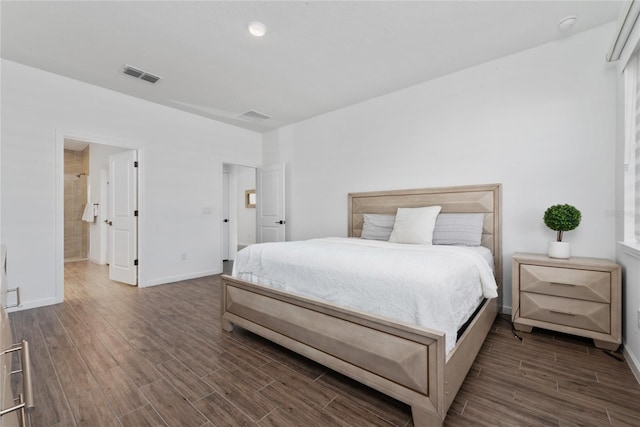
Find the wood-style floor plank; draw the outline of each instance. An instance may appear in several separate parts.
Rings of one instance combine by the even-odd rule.
[[[219,393],[233,404],[241,409],[254,421],[258,421],[270,412],[276,409],[277,405],[273,402],[260,395],[257,390],[253,390],[248,386],[239,382],[234,375],[223,369],[221,369],[203,379],[208,383],[212,385]]]
[[[119,423],[115,415],[106,401],[100,389],[93,389],[92,391],[75,396],[69,399],[71,407],[76,423],[80,427],[91,427],[95,426],[108,427],[119,427]]]
[[[277,410],[273,411],[260,421],[261,424],[266,422],[270,424],[274,422],[274,418],[284,418],[288,419],[292,418],[308,425],[318,425],[318,421],[321,410],[316,407],[310,406],[308,402],[302,401],[295,391],[287,388],[280,383],[276,381],[258,391],[260,394],[277,405]],[[265,418],[271,418],[270,422],[264,421]]]
[[[254,426],[255,424],[247,415],[218,393],[215,392],[194,403],[194,406],[199,409],[202,414],[210,420],[215,420],[215,425],[222,427],[243,427]]]
[[[84,394],[97,388],[97,384],[94,377],[72,341],[68,336],[51,336],[46,338],[47,346],[53,360],[53,364],[66,395],[70,398]]]
[[[319,383],[312,381],[293,370],[279,363],[274,361],[262,367],[263,371],[275,379],[275,387],[285,392],[287,396],[295,394],[296,397],[311,407],[322,409],[338,396],[336,392],[326,387]]]
[[[170,426],[199,427],[207,421],[191,404],[186,401],[170,383],[163,379],[144,386],[140,389],[165,422]]]
[[[145,354],[132,350],[131,350],[126,352],[120,353],[115,356],[118,366],[127,374],[129,378],[136,386],[141,387],[162,378],[158,372],[149,361],[145,359]]]
[[[66,397],[61,385],[56,376],[40,376],[34,370],[32,373],[33,390],[34,402],[37,402],[37,406],[30,414],[31,424],[34,426],[48,426],[55,425],[64,421],[73,419]],[[22,390],[21,385],[16,385],[13,390]],[[29,348],[33,352],[33,346]]]
[[[210,385],[203,381],[192,371],[185,365],[177,360],[155,365],[158,372],[174,386],[179,393],[191,402],[198,400],[212,393],[213,389]]]
[[[228,334],[219,327],[219,275],[142,289],[109,281],[106,267],[84,262],[65,263],[65,303],[10,314],[15,339],[29,339],[36,408],[30,415],[30,427],[121,426],[125,427],[168,426],[216,427],[221,426],[382,426],[413,427],[410,407],[238,327]],[[594,348],[590,340],[536,329],[531,334],[521,333],[522,341],[514,337],[508,320],[497,319],[445,419],[445,427],[490,426],[640,426],[640,387],[627,365]],[[11,380],[15,391],[21,388],[20,375]]]
[[[100,372],[96,374],[96,379],[112,408],[116,416],[120,417],[134,410],[146,405],[147,401],[138,389],[118,365],[108,370]]]
[[[356,404],[344,397],[340,396],[333,400],[323,409],[323,413],[327,414],[334,420],[344,427],[366,427],[370,426],[387,427],[394,425],[392,423],[379,417],[368,411],[360,411]]]
[[[393,399],[389,399],[384,395],[333,371],[329,371],[320,377],[317,381],[321,384],[344,396],[346,395],[360,407],[380,417],[390,421],[396,425],[403,426],[412,415],[408,406]]]
[[[120,418],[120,422],[123,427],[167,427],[167,425],[153,407],[149,404],[148,404],[127,414]]]
[[[76,427],[76,424],[73,418],[69,418],[54,424],[47,424],[45,425],[50,425],[52,427]],[[31,422],[33,426],[33,418]],[[38,425],[43,425],[41,424],[35,424]]]

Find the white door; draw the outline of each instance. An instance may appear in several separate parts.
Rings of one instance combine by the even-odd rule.
[[[285,191],[284,164],[258,168],[256,184],[257,232],[256,239],[258,243],[275,242],[281,242],[285,241]]]
[[[223,261],[229,260],[229,173],[225,171],[223,174],[223,238],[222,257]]]
[[[110,201],[108,219],[109,223],[110,245],[109,250],[110,254],[109,279],[137,286],[137,199],[137,164],[136,159],[137,153],[134,149],[109,156],[109,195]]]

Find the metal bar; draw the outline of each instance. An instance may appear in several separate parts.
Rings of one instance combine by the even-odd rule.
[[[21,354],[22,358],[23,384],[23,388],[25,396],[25,410],[31,410],[34,406],[32,383],[31,371],[30,364],[30,356],[29,345],[27,341],[23,339],[22,344],[22,350]]]
[[[0,410],[0,417],[8,413],[19,410],[21,411],[22,425],[26,427],[26,412],[34,408],[32,382],[30,363],[30,356],[29,345],[27,341],[23,340],[20,344],[15,346],[0,353],[1,356],[21,349],[21,370],[16,370],[11,372],[10,375],[21,372],[23,376],[22,381],[24,394],[19,394],[19,401],[20,403],[9,408]]]
[[[14,346],[8,349],[1,352],[0,355],[3,355],[20,350],[22,350],[22,345],[20,344],[14,344]]]
[[[0,416],[3,416],[11,412],[13,412],[21,409],[25,407],[25,403],[23,402],[22,402],[19,404],[14,406],[0,411]],[[20,397],[20,400],[22,400],[22,397]]]
[[[21,427],[27,427],[26,420],[26,413],[24,405],[20,410],[21,420]],[[20,395],[20,399],[22,402],[22,395]]]
[[[11,412],[20,410],[20,424],[22,427],[26,427],[26,418],[25,405],[23,400],[23,396],[21,393],[16,400],[20,403],[19,404],[13,407],[0,411],[0,417]]]

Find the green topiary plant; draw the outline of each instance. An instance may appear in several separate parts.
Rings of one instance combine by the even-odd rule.
[[[581,218],[581,212],[573,206],[568,204],[558,204],[550,207],[545,211],[543,221],[551,229],[557,231],[557,241],[562,242],[563,232],[573,230],[580,224]]]

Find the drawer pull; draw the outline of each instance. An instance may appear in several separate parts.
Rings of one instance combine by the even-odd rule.
[[[1,416],[14,411],[20,411],[22,420],[22,425],[26,426],[26,412],[34,408],[32,383],[30,365],[30,355],[28,342],[24,339],[22,342],[2,352],[0,355],[3,355],[17,351],[21,352],[21,370],[12,371],[11,374],[22,373],[23,394],[20,394],[18,398],[18,404],[12,407],[0,410],[0,416]]]
[[[578,285],[568,283],[552,282],[548,282],[552,285],[565,286],[574,287]]]
[[[575,314],[573,313],[550,309],[549,312],[559,314],[571,316],[575,316]]]
[[[20,287],[16,287],[18,288],[8,289],[4,292],[7,294],[11,292],[16,292],[16,304],[12,304],[3,306],[3,308],[8,309],[6,308],[20,307],[21,305],[21,298]]]

